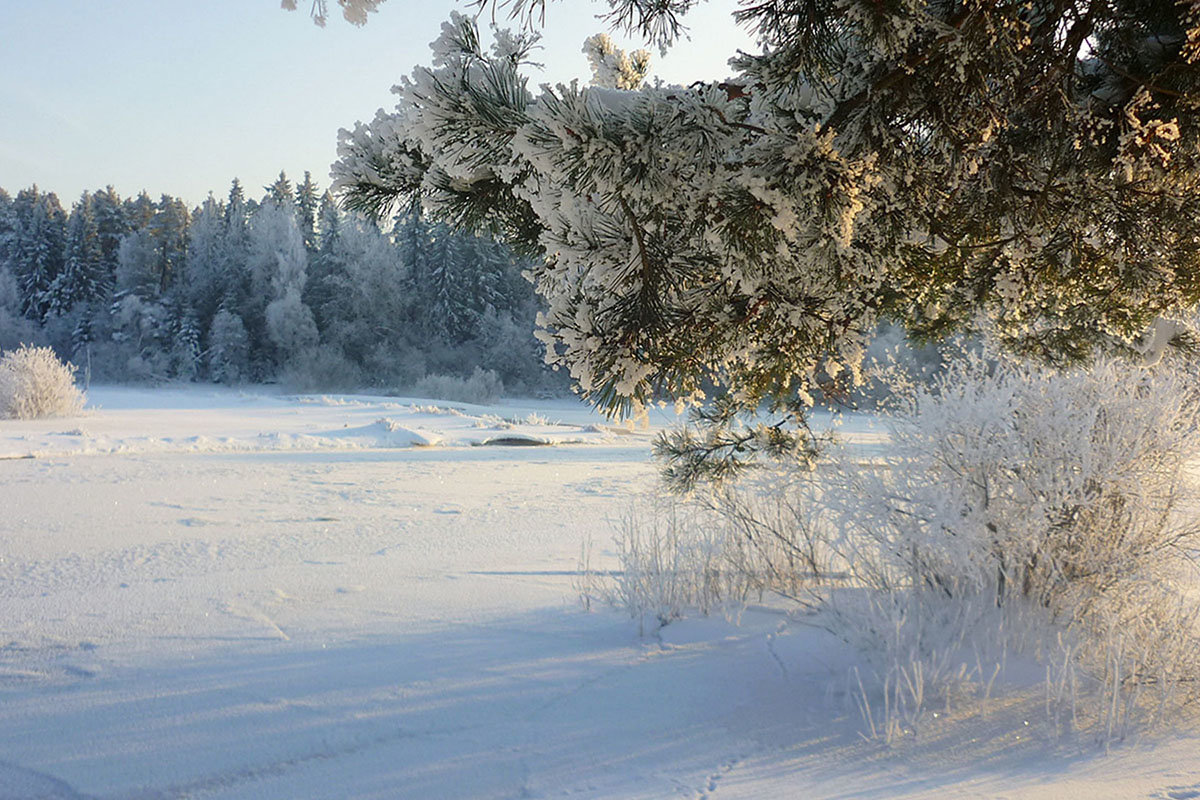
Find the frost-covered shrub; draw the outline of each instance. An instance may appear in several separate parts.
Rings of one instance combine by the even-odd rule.
[[[22,419],[78,414],[82,409],[85,398],[74,382],[75,366],[61,362],[49,347],[22,346],[17,349],[0,354],[0,416]]]
[[[850,628],[873,633],[877,649],[912,660],[980,629],[1015,650],[1026,650],[1075,673],[1102,698],[1097,716],[1126,725],[1138,711],[1136,699],[1151,684],[1160,702],[1169,690],[1197,679],[1195,607],[1186,601],[1186,581],[1195,580],[1194,555],[1200,542],[1200,489],[1188,467],[1200,456],[1200,389],[1194,376],[1171,364],[1146,369],[1110,360],[1072,372],[989,363],[969,356],[927,387],[916,390],[906,408],[890,416],[892,444],[883,463],[867,468],[845,457],[826,472],[821,502],[855,584],[889,600],[845,617]]]
[[[600,580],[605,574],[592,571],[590,562],[582,566],[588,577],[580,592],[589,600],[596,599],[625,610],[643,626],[648,618],[663,626],[691,611],[707,614],[719,609],[733,614],[747,598],[773,593],[811,606],[820,600],[820,588],[840,567],[810,504],[800,501],[813,489],[809,474],[783,473],[685,498],[658,498],[636,502],[622,520],[615,541],[620,568],[607,582]]]
[[[704,510],[698,506],[667,501],[636,504],[623,520],[616,541],[616,548],[621,567],[607,588],[601,590],[595,582],[584,588],[586,593],[625,610],[638,621],[642,631],[648,618],[660,628],[690,610],[706,614],[726,603],[744,600],[745,593],[742,579],[735,585],[728,585],[729,578],[740,579],[744,577],[727,568],[725,552],[728,543],[720,527],[713,525]]]
[[[825,625],[865,652],[868,668],[855,676],[853,691],[871,733],[887,740],[923,725],[933,697],[948,707],[956,698],[986,699],[1011,659],[1044,672],[1046,705],[1054,727],[1089,726],[1107,742],[1135,723],[1167,714],[1193,692],[1200,675],[1195,556],[1200,545],[1200,488],[1192,471],[1200,466],[1200,382],[1177,363],[1147,368],[1111,361],[1069,371],[994,363],[968,354],[928,385],[911,387],[907,401],[886,415],[892,440],[884,458],[869,458],[850,447],[837,448],[814,470],[785,466],[691,498],[706,514],[674,517],[665,529],[654,519],[620,533],[619,601],[638,616],[651,608],[664,619],[735,596],[730,586],[789,597],[820,612]],[[688,582],[689,593],[674,590],[678,563],[695,564],[693,541],[715,542],[703,562],[721,581]]]
[[[415,396],[479,404],[485,404],[493,402],[500,398],[504,391],[503,383],[493,370],[486,370],[477,366],[469,378],[461,378],[443,375],[428,375],[416,383],[412,388],[412,392]]]
[[[881,589],[916,584],[953,597],[986,592],[999,606],[1018,598],[1045,608],[1056,618],[1076,623],[1143,603],[1145,590],[1173,580],[1200,539],[1200,526],[1194,518],[1200,496],[1186,466],[1200,455],[1200,394],[1192,377],[1170,368],[1148,370],[1108,361],[1088,369],[1067,372],[1006,366],[990,368],[982,359],[967,358],[927,388],[918,388],[907,410],[890,416],[891,444],[881,470],[844,463],[832,471],[831,486],[822,500],[845,530],[857,564],[870,568]]]

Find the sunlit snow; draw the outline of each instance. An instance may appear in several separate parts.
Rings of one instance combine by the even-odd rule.
[[[581,798],[1038,797],[1188,797],[1200,795],[1196,739],[1166,741],[1153,749],[1131,744],[1105,759],[1095,747],[1015,734],[1040,700],[1019,694],[994,705],[986,718],[952,721],[889,749],[860,738],[861,722],[846,695],[854,651],[768,597],[732,621],[720,617],[680,621],[640,638],[637,624],[614,610],[578,602],[578,570],[582,545],[591,539],[596,568],[616,568],[610,537],[632,494],[654,487],[648,447],[656,428],[675,419],[652,415],[650,427],[612,425],[574,401],[529,401],[482,407],[420,399],[355,396],[290,396],[258,390],[93,388],[87,413],[68,419],[0,423],[0,798]],[[882,440],[859,420],[849,435],[878,448]]]

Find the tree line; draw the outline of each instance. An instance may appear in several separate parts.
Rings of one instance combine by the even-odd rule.
[[[429,376],[465,377],[487,369],[512,393],[564,388],[566,382],[547,370],[531,328],[540,303],[521,273],[528,265],[495,240],[457,232],[423,217],[417,208],[406,208],[387,225],[341,210],[328,192],[321,192],[308,172],[294,185],[283,172],[260,199],[250,198],[235,178],[225,199],[210,196],[196,209],[171,195],[122,198],[111,187],[82,194],[68,212],[55,194],[32,186],[12,196],[0,188],[0,350],[24,343],[47,344],[100,380],[254,382],[279,380],[301,388],[410,387]]]

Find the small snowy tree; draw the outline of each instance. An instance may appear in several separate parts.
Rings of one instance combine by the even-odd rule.
[[[174,377],[186,381],[195,380],[199,374],[201,366],[200,330],[197,322],[191,311],[184,311],[177,320],[170,353],[171,367]]]
[[[50,348],[23,346],[0,354],[0,415],[18,419],[30,419],[77,414],[82,410],[84,398],[74,381],[75,366],[61,362]]]
[[[311,312],[302,302],[299,291],[292,288],[281,297],[271,302],[266,309],[266,329],[271,341],[279,351],[281,360],[285,362],[316,346],[319,337],[316,325]]]
[[[208,359],[211,379],[218,383],[234,384],[249,379],[249,341],[246,329],[240,317],[223,307],[214,316],[209,334]]]

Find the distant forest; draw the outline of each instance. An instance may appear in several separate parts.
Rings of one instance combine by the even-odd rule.
[[[145,193],[124,200],[111,188],[81,195],[67,212],[55,195],[32,187],[11,196],[0,188],[0,350],[26,343],[48,344],[93,380],[144,381],[280,382],[297,389],[444,387],[467,382],[484,393],[530,394],[566,390],[567,378],[546,368],[531,328],[540,303],[521,272],[527,265],[496,241],[457,233],[423,218],[416,209],[402,212],[386,230],[370,220],[341,211],[328,192],[320,193],[308,172],[295,186],[282,172],[260,200],[249,198],[236,178],[224,200],[211,196],[195,210],[168,194],[155,201]]]

